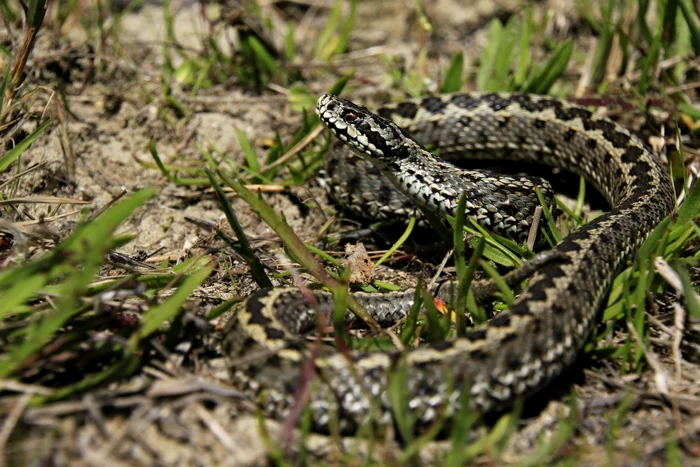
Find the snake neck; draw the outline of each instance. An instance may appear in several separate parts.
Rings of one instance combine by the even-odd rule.
[[[473,220],[488,230],[519,242],[524,243],[533,220],[535,211],[539,204],[536,192],[537,187],[542,194],[546,207],[551,209],[554,203],[554,194],[550,184],[544,180],[534,177],[513,177],[482,170],[465,171],[458,168],[427,151],[417,143],[407,138],[402,148],[405,155],[389,161],[370,159],[393,185],[422,209],[439,218],[457,217],[460,196],[465,195],[465,217]]]

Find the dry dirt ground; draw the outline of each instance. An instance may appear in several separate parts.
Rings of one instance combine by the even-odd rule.
[[[89,210],[97,211],[121,195],[148,186],[157,186],[157,196],[123,224],[122,231],[135,237],[120,253],[156,263],[166,259],[175,262],[203,252],[217,256],[219,269],[198,293],[199,303],[188,304],[188,310],[200,316],[224,299],[248,295],[254,288],[244,264],[214,236],[212,226],[226,224],[211,190],[174,185],[155,169],[148,148],[152,139],[166,163],[192,167],[204,163],[195,143],[208,144],[242,164],[243,156],[236,130],[243,131],[262,155],[277,131],[286,139],[298,130],[302,116],[290,109],[285,89],[273,86],[258,94],[237,84],[236,80],[202,89],[194,97],[185,86],[172,91],[192,111],[186,118],[166,120],[171,111],[162,107],[160,75],[163,64],[164,17],[161,7],[148,5],[122,16],[117,41],[89,38],[76,17],[58,36],[49,30],[41,36],[29,63],[29,83],[53,84],[60,73],[65,81],[66,138],[70,141],[72,157],[67,159],[59,129],[55,127],[39,139],[26,154],[25,167],[41,162],[41,166],[23,179],[21,194],[63,196],[87,201]],[[267,445],[249,405],[230,396],[235,390],[228,386],[221,356],[203,351],[183,367],[182,356],[174,355],[163,364],[148,367],[127,381],[90,392],[77,399],[17,411],[4,447],[7,465],[140,465],[263,465],[269,462]],[[536,451],[537,442],[553,434],[575,406],[574,433],[558,455],[576,457],[582,465],[619,464],[663,464],[670,435],[676,437],[685,464],[700,464],[700,365],[672,357],[666,344],[659,343],[660,366],[673,381],[670,397],[659,394],[655,370],[623,376],[613,362],[587,362],[534,402],[510,442],[502,459],[515,462]],[[387,76],[387,56],[400,58],[408,69],[414,68],[419,40],[429,42],[428,74],[446,67],[453,52],[463,50],[466,64],[473,64],[485,42],[490,19],[506,18],[521,9],[519,1],[478,2],[443,0],[424,2],[435,31],[430,37],[418,37],[414,9],[406,10],[402,1],[361,2],[349,52],[335,61],[333,76],[304,62],[327,18],[330,2],[283,2],[287,7],[275,10],[283,21],[300,21],[296,31],[299,64],[310,90],[318,95],[328,90],[338,75],[354,70],[351,95],[372,103],[397,95]],[[303,239],[314,239],[332,211],[324,192],[312,182],[263,195]],[[537,3],[537,12],[551,12],[553,38],[576,37],[576,52],[587,53],[592,44],[570,1],[552,0]],[[272,231],[238,198],[232,203],[257,252],[274,267],[279,243]],[[338,442],[314,434],[306,441],[311,454],[331,463],[340,458],[361,464],[365,441],[348,439]],[[182,45],[197,50],[207,29],[198,4],[175,5],[175,32]],[[401,283],[413,283],[424,264],[407,262],[379,272]],[[42,229],[64,238],[79,218],[77,213],[41,225]],[[376,462],[397,462],[397,442],[387,439],[371,454]],[[27,219],[40,219],[48,214],[45,205],[20,206]],[[274,445],[280,445],[281,426],[270,420],[265,424]],[[436,441],[425,448],[420,456],[428,463],[443,445]],[[579,74],[574,68],[566,74],[575,93]],[[77,208],[65,206],[50,215],[69,213]],[[46,111],[56,112],[56,94]],[[270,39],[280,43],[284,30]],[[578,393],[573,406],[568,395]],[[488,455],[476,461],[490,464]],[[46,99],[33,105],[40,110]],[[191,343],[183,342],[183,355]]]

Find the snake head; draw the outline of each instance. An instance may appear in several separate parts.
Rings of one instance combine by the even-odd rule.
[[[344,143],[360,156],[371,159],[376,163],[390,163],[405,157],[406,151],[406,142],[410,140],[404,136],[396,124],[389,120],[372,113],[367,108],[327,93],[318,99],[315,111],[325,126],[329,129]]]

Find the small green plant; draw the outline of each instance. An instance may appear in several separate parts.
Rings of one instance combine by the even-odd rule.
[[[573,42],[568,39],[553,49],[550,56],[543,65],[539,66],[533,62],[532,51],[534,38],[533,31],[544,29],[545,24],[535,24],[533,9],[529,7],[524,14],[514,16],[504,25],[498,20],[493,20],[490,25],[489,42],[483,51],[476,78],[477,89],[484,91],[516,91],[545,94],[550,92],[554,84],[563,74],[566,69],[573,52]]]
[[[354,26],[357,12],[358,0],[351,0],[349,3],[349,9],[347,16],[343,17],[344,6],[348,3],[341,0],[336,0],[332,8],[325,26],[319,36],[315,49],[314,56],[319,59],[327,61],[339,54],[346,52],[350,38],[350,34]]]
[[[688,62],[700,53],[700,25],[696,9],[691,0],[663,0],[656,2],[625,2],[612,0],[596,4],[588,0],[579,4],[581,15],[598,34],[598,42],[589,73],[589,85],[604,94],[620,77],[633,76],[637,99],[644,101],[652,93],[659,91],[659,84],[663,82],[664,103],[676,108],[682,119],[686,118],[695,121],[700,119],[700,111],[690,104],[691,100],[686,94],[685,85],[694,78],[688,67]],[[663,62],[673,57],[672,66],[664,66]]]

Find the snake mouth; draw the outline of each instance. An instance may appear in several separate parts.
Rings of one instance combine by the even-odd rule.
[[[336,105],[332,102],[334,97],[329,94],[323,94],[318,100],[315,109],[316,114],[321,118],[327,110],[328,111],[332,112],[336,110]]]

